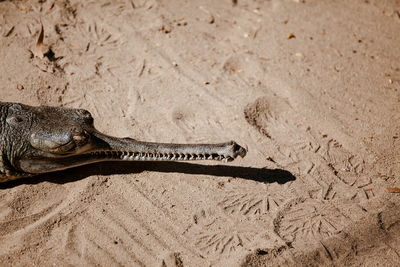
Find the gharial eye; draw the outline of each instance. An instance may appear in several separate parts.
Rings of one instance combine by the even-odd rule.
[[[22,110],[22,106],[20,104],[16,103],[12,104],[9,108],[10,110],[15,111],[20,111]]]
[[[6,119],[6,122],[9,124],[15,125],[24,121],[23,117],[15,115],[10,115],[12,116],[8,116]]]

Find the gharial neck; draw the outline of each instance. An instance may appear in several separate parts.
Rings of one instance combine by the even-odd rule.
[[[8,109],[11,104],[9,103],[4,102],[0,102],[0,130],[1,138],[3,138],[4,134],[5,129],[6,131],[6,125],[7,121],[6,121],[8,113]]]

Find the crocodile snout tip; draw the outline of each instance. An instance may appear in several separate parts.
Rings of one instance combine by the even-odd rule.
[[[234,141],[231,141],[233,149],[235,159],[237,156],[241,156],[243,158],[246,156],[247,152],[247,147],[245,148],[241,146]]]

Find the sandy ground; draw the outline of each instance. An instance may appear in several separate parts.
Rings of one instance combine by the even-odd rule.
[[[129,0],[125,1],[45,1],[0,1],[0,79],[1,101],[85,108],[93,113],[96,127],[104,133],[148,141],[192,143],[235,141],[249,148],[248,156],[231,163],[166,163],[96,164],[0,185],[0,265],[25,266],[39,265],[76,266],[101,265],[181,266],[350,265],[400,265],[400,194],[387,192],[400,185],[400,1],[316,1],[312,0],[228,1]],[[38,57],[34,48],[43,22],[44,29],[44,58]]]

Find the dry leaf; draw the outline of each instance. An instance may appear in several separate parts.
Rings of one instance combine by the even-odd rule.
[[[43,24],[41,24],[41,28],[39,36],[34,50],[33,53],[35,57],[40,57],[38,58],[43,59],[44,55],[43,49],[44,43],[43,45],[44,35],[44,31]]]
[[[386,191],[389,193],[400,193],[400,188],[394,187],[392,188],[386,188]]]
[[[295,36],[293,33],[289,33],[287,36],[287,39],[291,39],[296,37]]]

